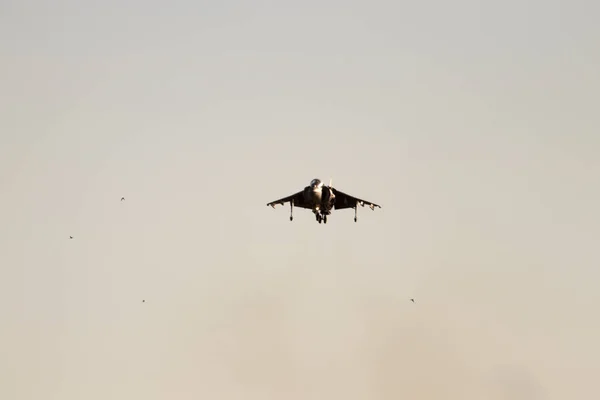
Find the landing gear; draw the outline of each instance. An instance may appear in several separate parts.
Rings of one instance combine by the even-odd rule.
[[[290,221],[294,220],[293,219],[293,201],[294,200],[290,201]]]
[[[317,222],[321,224],[322,223],[327,223],[327,219],[328,213],[327,211],[317,210],[313,210]]]
[[[355,222],[357,222],[357,204],[354,209],[355,209],[354,223]]]
[[[327,223],[327,214],[319,210],[316,210],[315,213],[315,217],[318,223]]]

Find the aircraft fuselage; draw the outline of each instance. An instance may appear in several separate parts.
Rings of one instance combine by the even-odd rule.
[[[303,193],[305,201],[312,205],[312,210],[315,215],[317,220],[326,220],[326,216],[330,214],[334,204],[335,196],[329,187],[324,185],[319,179],[313,179],[310,185],[305,187]]]

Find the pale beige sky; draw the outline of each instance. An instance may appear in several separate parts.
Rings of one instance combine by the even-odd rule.
[[[599,398],[600,328],[599,254],[600,222],[599,50],[598,5],[590,1],[512,1],[498,2],[268,2],[264,1],[178,2],[1,2],[0,7],[0,185],[2,195],[0,216],[0,398],[9,400],[214,399],[586,399]],[[314,177],[333,181],[336,188],[383,205],[376,212],[361,208],[357,224],[350,209],[333,213],[327,225],[318,225],[309,211],[297,210],[290,224],[288,206],[274,210],[264,204],[302,189]]]

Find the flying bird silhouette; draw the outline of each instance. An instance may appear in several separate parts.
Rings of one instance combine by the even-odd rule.
[[[123,197],[122,196],[121,201],[124,201],[125,199],[125,197]]]
[[[411,302],[415,303],[414,302],[414,299],[411,298],[411,300],[410,298]]]
[[[73,239],[73,237],[71,236],[68,237],[71,239]]]

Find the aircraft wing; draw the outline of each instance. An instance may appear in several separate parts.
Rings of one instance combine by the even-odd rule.
[[[334,209],[339,209],[354,208],[360,204],[363,208],[365,204],[369,206],[373,211],[375,207],[381,208],[381,206],[372,202],[355,197],[342,192],[332,187],[333,192],[335,196],[335,200]]]
[[[291,202],[293,199],[294,207],[307,208],[312,208],[304,201],[303,191],[299,191],[299,192],[283,198],[267,203],[267,207],[268,206],[275,208],[276,205],[283,205],[287,202]]]

